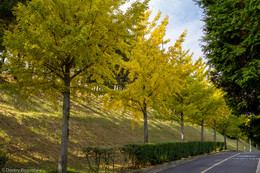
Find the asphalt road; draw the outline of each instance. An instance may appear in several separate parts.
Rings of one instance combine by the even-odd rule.
[[[260,155],[260,152],[227,152],[227,153],[216,155],[211,156],[204,158],[199,159],[186,163],[177,166],[172,168],[167,169],[163,171],[160,171],[160,173],[256,173],[256,171]]]

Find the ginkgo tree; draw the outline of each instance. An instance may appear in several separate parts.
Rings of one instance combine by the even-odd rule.
[[[17,19],[17,24],[12,31],[6,31],[4,37],[4,45],[12,55],[7,61],[8,68],[7,72],[16,79],[16,83],[12,83],[24,92],[30,94],[40,90],[45,92],[52,96],[62,93],[63,97],[63,109],[62,132],[60,153],[58,165],[58,173],[65,173],[67,168],[67,154],[69,131],[70,103],[71,96],[79,92],[90,92],[93,86],[87,83],[87,79],[95,80],[95,85],[102,85],[105,81],[114,82],[115,67],[122,57],[115,51],[119,50],[122,52],[129,49],[129,44],[126,43],[126,39],[130,40],[135,37],[131,33],[135,32],[135,27],[147,9],[149,0],[142,1],[136,1],[124,12],[119,9],[126,1],[124,0],[93,0],[89,1],[83,0],[32,0],[25,5],[21,4],[14,8],[14,13]]]
[[[214,116],[214,112],[217,107],[216,100],[214,94],[214,88],[206,78],[205,80],[206,75],[205,74],[204,69],[197,74],[199,74],[198,78],[194,81],[196,90],[193,95],[193,99],[194,99],[192,110],[188,116],[189,122],[193,124],[197,124],[201,126],[201,141],[205,140],[204,139],[204,125],[206,120],[212,118],[210,117]]]
[[[235,115],[232,115],[230,118],[230,125],[228,127],[227,132],[227,136],[231,138],[236,139],[236,144],[237,146],[236,145],[237,152],[239,147],[238,144],[239,139],[244,138],[243,132],[242,131],[241,126],[245,125],[247,119],[245,115],[240,115],[239,117]]]
[[[221,106],[220,105],[216,112],[218,116],[213,119],[215,123],[215,128],[218,128],[214,131],[217,131],[222,134],[223,134],[224,140],[224,146],[226,150],[227,148],[227,142],[226,137],[235,138],[237,141],[237,151],[238,149],[238,140],[244,137],[244,135],[242,132],[241,126],[245,125],[247,119],[245,115],[243,115],[237,116],[232,114],[232,110],[228,107],[225,101],[224,101]],[[223,91],[220,99],[222,100],[223,98]]]
[[[222,117],[221,118],[217,123],[217,128],[219,133],[223,134],[224,140],[224,148],[227,149],[227,136],[229,136],[238,139],[240,138],[242,134],[240,129],[239,126],[243,124],[246,121],[245,116],[241,115],[243,116],[237,117],[237,116],[232,114],[230,109],[228,107],[223,113]]]
[[[189,115],[188,113],[188,118],[190,123],[200,125],[201,127],[201,141],[204,141],[204,127],[205,121],[210,119],[215,116],[215,112],[219,105],[220,105],[220,101],[216,98],[218,98],[218,91],[216,87],[207,79],[211,76],[209,76],[210,67],[209,67],[204,63],[206,62],[199,61],[199,64],[197,69],[194,74],[194,80],[192,86],[191,84],[192,92],[192,100],[193,100],[191,109]]]
[[[167,81],[171,76],[169,69],[170,69],[169,56],[165,50],[161,48],[161,44],[165,44],[170,40],[164,40],[165,33],[168,22],[168,15],[162,20],[160,25],[157,26],[157,23],[161,16],[161,12],[159,12],[152,22],[149,22],[149,17],[152,11],[147,11],[144,17],[137,27],[137,37],[136,41],[129,43],[132,47],[131,51],[126,54],[129,61],[125,62],[123,67],[129,72],[128,76],[130,80],[130,84],[126,85],[126,89],[118,91],[112,90],[106,97],[106,107],[109,109],[113,108],[115,110],[123,108],[127,110],[132,112],[134,116],[133,121],[133,126],[135,121],[136,121],[141,125],[140,121],[143,117],[144,121],[144,142],[148,143],[148,109],[153,107],[153,105],[160,105],[164,102],[161,99],[163,95],[169,92],[169,87],[173,86],[168,85]]]
[[[194,96],[194,92],[196,92],[195,81],[196,80],[194,75],[196,70],[203,65],[200,58],[194,64],[191,58],[193,54],[187,54],[190,52],[182,50],[182,44],[186,35],[186,29],[176,42],[174,46],[170,46],[169,50],[170,54],[170,62],[175,72],[175,78],[171,78],[168,82],[174,84],[175,86],[177,82],[177,88],[172,88],[170,94],[166,95],[165,102],[167,112],[162,111],[162,113],[157,115],[157,118],[169,120],[173,121],[177,121],[181,126],[181,140],[185,140],[184,126],[184,122],[186,118],[186,116],[189,112],[191,110],[192,104],[195,100]]]
[[[213,110],[213,115],[209,117],[211,118],[209,119],[207,119],[205,123],[206,123],[206,125],[214,130],[214,134],[213,136],[214,142],[216,142],[217,126],[218,122],[221,121],[221,120],[225,114],[229,114],[230,110],[228,106],[226,104],[224,97],[225,93],[221,90],[216,88],[215,89],[213,97],[215,104],[212,108]]]
[[[181,127],[182,136],[182,140],[185,140],[184,127],[184,121],[194,124],[201,124],[201,138],[203,141],[204,121],[207,117],[206,117],[205,113],[212,110],[208,104],[208,99],[213,92],[213,90],[207,78],[208,73],[209,69],[205,63],[200,57],[194,64],[191,59],[191,56],[187,56],[183,58],[184,53],[177,55],[177,62],[175,62],[174,68],[177,72],[180,77],[178,82],[179,86],[179,91],[172,91],[172,94],[168,96],[167,104],[167,108],[171,111],[170,118],[176,120],[180,123]],[[175,55],[176,57],[176,50]]]

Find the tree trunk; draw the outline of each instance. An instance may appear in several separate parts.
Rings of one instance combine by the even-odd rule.
[[[238,137],[236,141],[237,147],[237,152],[238,150],[238,139],[239,141]]]
[[[226,136],[226,130],[224,130],[224,149],[227,149]]]
[[[181,113],[181,137],[182,141],[185,141],[185,137],[184,128],[184,116],[182,111]]]
[[[214,142],[216,142],[216,120],[214,120]]]
[[[148,143],[148,118],[146,105],[144,102],[144,108],[143,112],[144,120],[144,143]]]
[[[201,125],[201,141],[204,141],[204,120],[202,120]]]
[[[63,112],[62,131],[62,135],[61,140],[60,153],[58,165],[58,173],[66,173],[67,171],[67,158],[68,144],[69,130],[69,126],[70,108],[70,79],[69,72],[67,72],[67,78],[66,76],[64,81],[65,85],[65,90],[63,93],[64,98],[63,99]],[[67,68],[66,69],[67,71]]]

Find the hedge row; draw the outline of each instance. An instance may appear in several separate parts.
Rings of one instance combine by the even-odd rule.
[[[139,167],[140,165],[151,164],[153,164],[152,165],[170,161],[176,160],[190,156],[193,156],[206,153],[209,153],[215,150],[222,150],[225,143],[221,142],[205,142],[195,141],[193,142],[179,142],[163,143],[159,143],[137,144],[131,144],[125,146],[121,149],[127,153],[132,163],[135,167]]]
[[[118,148],[104,148],[88,147],[84,149],[84,153],[85,153],[89,168],[89,172],[100,172],[101,170],[107,172],[123,172],[124,169],[133,168],[137,168],[144,165],[149,164],[158,164],[163,162],[167,162],[187,157],[201,154],[208,153],[215,150],[223,150],[224,142],[205,142],[195,141],[193,142],[182,142],[160,143],[136,144],[131,144]],[[116,165],[121,165],[119,169]]]

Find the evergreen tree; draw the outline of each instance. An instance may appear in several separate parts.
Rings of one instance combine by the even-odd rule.
[[[216,1],[208,0],[195,0],[204,11],[204,23],[205,21],[204,31],[205,35],[203,39],[206,44],[203,48],[209,63],[215,70],[212,73],[212,81],[228,93],[227,98],[229,104],[237,115],[242,114],[250,114],[259,115],[260,107],[260,43],[260,0],[220,0]]]

